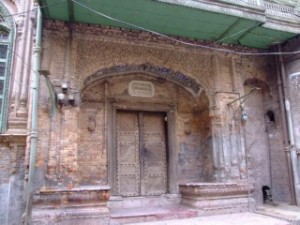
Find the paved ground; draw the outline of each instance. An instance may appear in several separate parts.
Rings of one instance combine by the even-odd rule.
[[[257,208],[257,212],[261,214],[271,216],[277,218],[282,218],[286,219],[290,221],[297,221],[299,225],[300,225],[300,207],[293,206],[286,204],[274,204],[272,205],[268,205],[258,206]]]
[[[286,204],[265,204],[257,207],[257,211],[253,213],[248,212],[213,216],[203,216],[201,210],[197,210],[186,206],[179,205],[144,207],[129,208],[125,210],[122,208],[111,209],[111,225],[129,224],[130,225],[204,225],[300,225],[300,207],[291,206]],[[155,222],[147,222],[149,221],[157,221]]]
[[[177,220],[173,220],[154,222],[134,223],[129,225],[142,225],[140,224],[147,225],[290,225],[290,223],[286,221],[266,216],[253,213],[238,213],[236,214],[223,215],[215,216],[211,216],[201,217],[186,219]]]

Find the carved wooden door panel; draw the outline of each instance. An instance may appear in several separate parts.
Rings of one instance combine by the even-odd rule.
[[[141,119],[143,132],[142,133],[143,137],[142,144],[142,151],[141,151],[143,159],[142,170],[142,175],[141,179],[142,183],[142,190],[141,188],[142,195],[158,195],[166,193],[167,189],[167,181],[166,148],[165,125],[165,115],[162,113],[142,113]]]
[[[117,150],[116,159],[117,165],[116,176],[117,194],[124,196],[136,196],[159,195],[167,192],[167,173],[166,140],[164,114],[162,113],[139,112],[119,111],[117,113],[117,135],[116,142]]]
[[[117,194],[124,196],[140,196],[140,161],[139,138],[139,132],[138,113],[132,112],[121,111],[117,113],[117,138],[116,142],[117,148],[117,172],[116,170],[117,176]]]

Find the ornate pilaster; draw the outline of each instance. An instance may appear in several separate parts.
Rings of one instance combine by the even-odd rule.
[[[243,125],[241,121],[241,113],[239,104],[237,103],[233,105],[228,105],[231,101],[237,99],[238,95],[234,93],[226,93],[216,92],[214,95],[214,100],[216,105],[212,108],[210,113],[211,117],[212,129],[212,138],[213,154],[214,166],[215,172],[214,177],[216,181],[233,180],[246,178],[246,161],[244,141]]]
[[[222,133],[223,135],[222,128],[222,120],[220,114],[219,116],[215,110],[213,113],[212,111],[213,116],[211,117],[212,133],[212,137],[213,155],[214,175],[214,180],[219,181],[223,181],[225,178],[225,174],[224,155],[223,142]]]
[[[12,79],[12,83],[10,105],[9,117],[8,122],[8,133],[26,133],[27,122],[28,114],[28,106],[27,104],[28,100],[29,80],[31,72],[31,68],[32,40],[32,35],[31,22],[30,17],[22,15],[16,19],[17,25],[16,37],[15,44],[15,51],[13,64],[14,68],[14,71]],[[20,9],[22,11],[29,11],[32,6],[32,1],[25,1]]]

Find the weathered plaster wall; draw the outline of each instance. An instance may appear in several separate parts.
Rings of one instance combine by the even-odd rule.
[[[300,73],[300,68],[299,53],[294,55],[286,56],[284,60],[285,64],[286,78],[288,99],[290,103],[290,116],[291,122],[290,127],[291,129],[290,134],[294,140],[290,148],[291,152],[290,153],[292,157],[293,171],[295,183],[295,187],[297,194],[296,194],[298,205],[300,201],[300,140],[300,131],[299,127],[300,123],[299,102],[300,98],[299,89],[299,82],[300,78],[299,71]],[[284,51],[299,51],[299,42],[300,44],[299,38],[292,41],[285,46]]]
[[[256,200],[260,203],[262,203],[262,194],[261,190],[262,186],[266,185],[270,187],[272,192],[274,201],[290,202],[289,181],[287,175],[287,165],[284,150],[282,127],[281,114],[279,106],[279,101],[277,81],[277,72],[273,66],[274,64],[272,59],[269,61],[252,63],[244,65],[244,69],[241,73],[245,87],[245,94],[252,90],[256,87],[260,88],[247,97],[245,101],[245,109],[248,114],[249,118],[246,124],[246,151],[248,155],[250,152],[249,164],[251,176],[254,183]],[[267,111],[272,111],[276,120],[271,125],[267,115]]]
[[[14,144],[10,145],[8,143],[4,144],[2,142],[2,146],[0,150],[0,166],[1,170],[0,175],[0,224],[10,224],[15,225],[20,224],[21,219],[24,208],[24,202],[23,198],[25,169],[24,161],[25,157],[25,147],[21,145]]]
[[[10,185],[9,181],[10,173],[10,149],[7,147],[2,146],[1,149],[0,156],[1,161],[0,162],[1,167],[0,178],[0,194],[1,198],[0,209],[1,214],[0,218],[0,223],[2,224],[6,224],[7,219],[8,215],[8,208],[7,208],[9,201],[9,197]]]

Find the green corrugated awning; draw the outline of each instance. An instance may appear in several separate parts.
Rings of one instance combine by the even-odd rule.
[[[115,27],[138,29],[137,27],[128,25],[128,23],[150,30],[164,34],[178,36],[186,37],[194,39],[214,41],[231,44],[237,44],[249,47],[258,48],[267,48],[275,44],[281,43],[296,36],[298,34],[275,30],[263,27],[261,21],[254,20],[222,14],[183,6],[159,2],[151,0],[76,0],[79,4],[69,0],[64,1],[58,0],[40,0],[40,5],[49,5],[43,9],[44,17],[48,19],[62,20],[67,22],[71,22],[93,24],[100,24]],[[116,21],[103,17],[99,13],[105,14],[118,20]],[[124,21],[124,23],[119,22]]]

